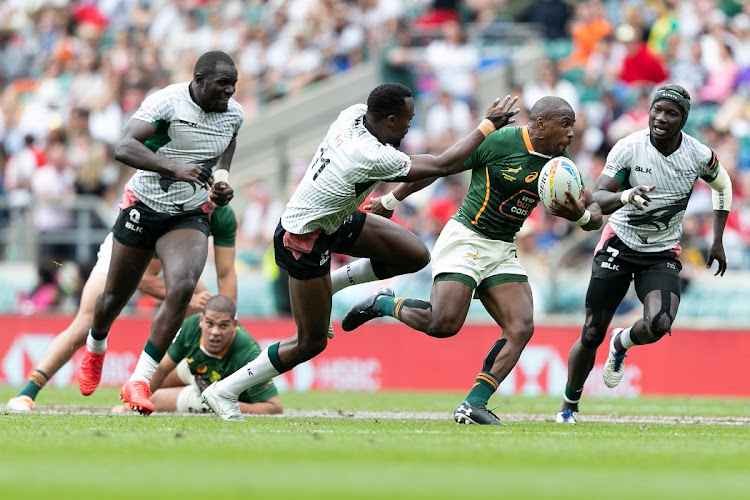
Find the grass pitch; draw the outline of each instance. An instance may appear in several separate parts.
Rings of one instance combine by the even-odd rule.
[[[451,412],[464,394],[342,393],[283,393],[282,398],[287,417],[252,417],[241,423],[220,421],[212,416],[182,416],[159,414],[144,418],[133,415],[108,415],[103,410],[117,402],[117,389],[101,389],[88,399],[77,394],[77,390],[48,388],[39,397],[38,411],[28,414],[0,414],[0,485],[2,498],[238,498],[367,499],[382,498],[447,499],[488,498],[521,499],[748,499],[750,490],[750,400],[669,399],[583,399],[581,424],[565,427],[552,421],[559,404],[558,398],[495,397],[490,403],[509,424],[504,427],[458,426],[451,421]],[[3,404],[16,390],[2,386],[0,396]]]

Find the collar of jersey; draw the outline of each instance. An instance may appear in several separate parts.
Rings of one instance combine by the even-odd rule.
[[[528,126],[522,126],[521,129],[523,139],[528,152],[530,154],[538,156],[549,159],[552,158],[551,156],[536,152],[533,147],[530,138],[528,130]]]

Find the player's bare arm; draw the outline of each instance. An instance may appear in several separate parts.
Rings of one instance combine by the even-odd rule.
[[[491,132],[515,122],[515,116],[521,109],[512,109],[518,100],[517,96],[512,97],[508,95],[501,101],[498,97],[489,107],[485,115],[485,120],[479,126],[460,141],[438,156],[424,154],[412,156],[412,164],[408,174],[401,180],[405,182],[415,182],[434,177],[442,177],[454,174],[466,169],[464,163]]]
[[[606,175],[602,175],[597,179],[594,189],[593,197],[601,209],[602,215],[607,215],[612,213],[626,204],[631,204],[639,210],[644,210],[652,200],[647,194],[656,189],[655,185],[648,186],[644,185],[640,185],[621,192],[620,187],[622,182]]]
[[[233,199],[234,191],[229,182],[229,176],[228,174],[236,148],[236,138],[233,138],[230,142],[225,151],[219,158],[212,180],[213,183],[211,192],[209,196],[210,200],[218,205],[223,206],[227,204]]]
[[[115,159],[131,167],[155,172],[187,182],[193,182],[208,189],[212,183],[211,174],[211,167],[195,164],[184,164],[157,155],[145,146],[145,142],[155,133],[156,128],[153,124],[137,119],[131,119],[125,125],[114,152]]]
[[[218,294],[228,297],[236,304],[237,302],[237,275],[235,269],[235,247],[223,247],[214,245],[215,263],[217,276]]]
[[[172,372],[173,374],[177,364],[167,353],[162,359],[157,367],[151,380],[149,386],[152,393],[154,392],[164,385],[165,380]]]

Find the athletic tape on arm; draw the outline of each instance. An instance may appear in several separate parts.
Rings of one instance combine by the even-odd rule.
[[[709,182],[709,185],[712,189],[712,202],[714,210],[723,210],[728,211],[731,209],[732,201],[732,184],[728,173],[720,163],[719,168],[719,173],[713,181]]]

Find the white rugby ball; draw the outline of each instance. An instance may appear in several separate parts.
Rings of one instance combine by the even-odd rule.
[[[540,200],[549,212],[553,198],[563,201],[567,200],[565,191],[569,191],[576,200],[580,195],[582,188],[582,181],[580,173],[572,160],[566,157],[561,156],[550,159],[542,168],[539,175],[538,186],[538,192]]]

